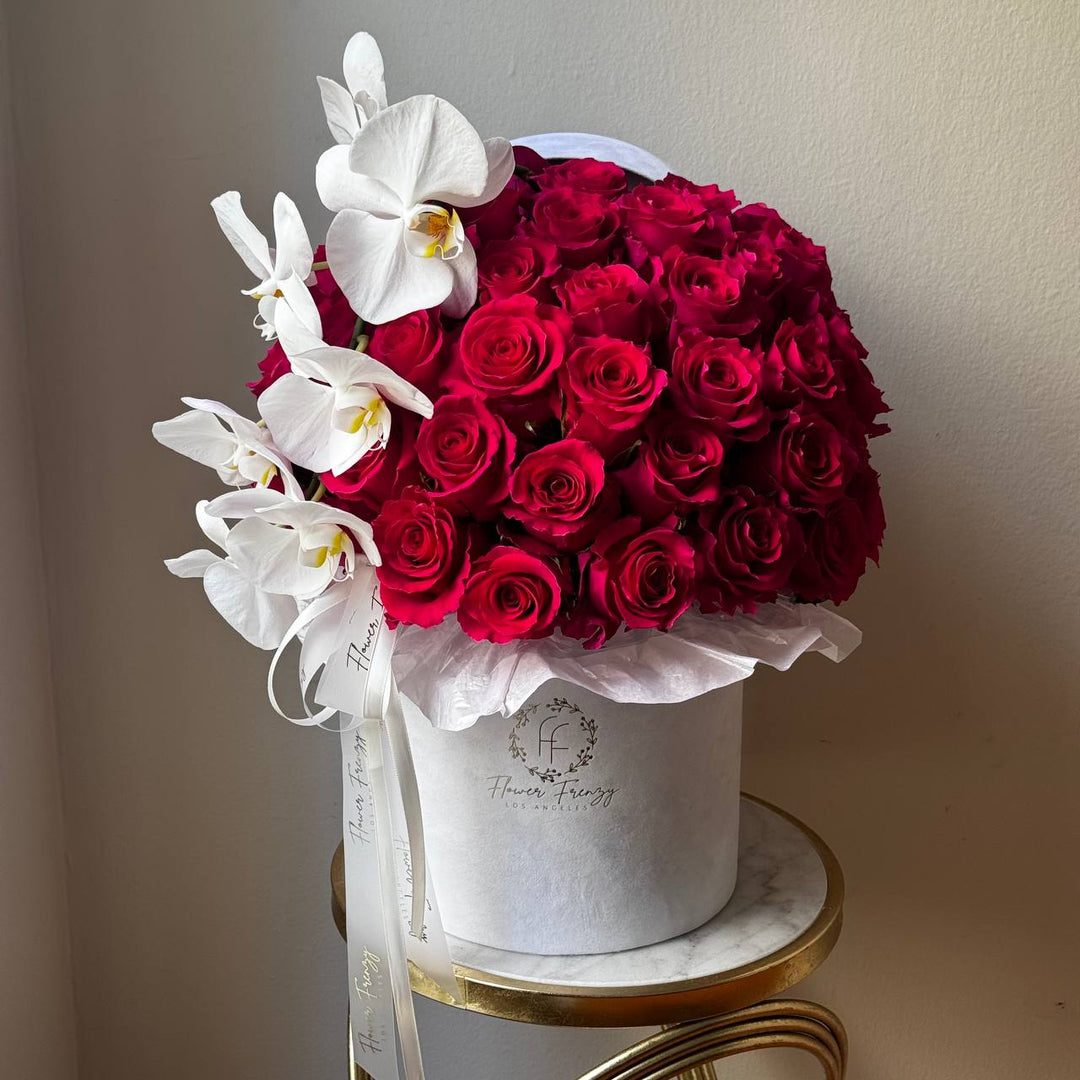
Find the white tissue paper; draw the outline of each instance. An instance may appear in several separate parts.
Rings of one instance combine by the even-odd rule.
[[[822,607],[778,602],[732,619],[687,612],[671,632],[623,632],[596,651],[559,637],[500,646],[472,641],[453,625],[432,630],[402,629],[393,661],[408,724],[423,811],[429,865],[448,934],[494,947],[537,954],[576,954],[618,951],[676,937],[706,922],[726,904],[735,885],[738,849],[742,682],[760,661],[785,670],[804,652],[817,651],[839,662],[860,643],[859,630]]]
[[[759,662],[786,671],[803,652],[819,652],[839,663],[861,643],[861,632],[845,619],[825,607],[780,601],[760,606],[754,615],[741,614],[732,618],[687,611],[666,634],[652,630],[622,631],[597,650],[584,650],[579,642],[558,635],[534,641],[520,641],[505,645],[474,641],[449,620],[435,628],[403,627],[398,636],[392,667],[408,712],[411,704],[436,727],[457,730],[472,726],[479,717],[494,714],[510,716],[548,679],[560,679],[617,702],[664,704],[685,701],[749,677]]]

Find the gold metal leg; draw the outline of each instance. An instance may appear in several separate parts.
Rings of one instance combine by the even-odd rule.
[[[582,1080],[713,1080],[712,1062],[750,1051],[783,1047],[800,1049],[814,1056],[822,1066],[826,1080],[843,1080],[847,1057],[847,1040],[842,1024],[831,1011],[811,1002],[790,1000],[766,1002],[719,1017],[677,1025],[645,1039],[587,1073]]]
[[[829,1010],[812,1002],[797,1000],[769,1001],[718,1017],[673,1026],[643,1040],[585,1074],[579,1080],[717,1080],[712,1062],[750,1051],[785,1047],[803,1050],[818,1060],[827,1080],[844,1080],[848,1051],[846,1034],[839,1018]],[[351,1037],[349,1041],[349,1080],[371,1080],[370,1076],[354,1062]]]

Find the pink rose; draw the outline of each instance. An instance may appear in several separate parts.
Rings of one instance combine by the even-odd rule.
[[[789,319],[780,325],[770,349],[770,361],[781,374],[783,390],[822,400],[832,399],[839,389],[836,372],[830,356],[830,341],[825,321],[817,314],[805,324],[798,324]]]
[[[520,522],[528,533],[549,543],[558,550],[577,550],[588,545],[618,512],[618,498],[615,490],[607,480],[603,458],[593,446],[578,439],[568,438],[545,446],[526,455],[511,476],[510,501],[504,512],[506,516]]]
[[[416,414],[400,409],[395,413],[389,438],[385,446],[367,453],[345,472],[336,476],[331,472],[320,473],[320,479],[328,493],[326,502],[346,508],[366,520],[376,513],[384,502],[397,496],[403,489],[420,481],[420,474],[414,446],[421,420]]]
[[[501,300],[494,300],[474,310],[463,327],[457,345],[457,364],[447,381],[456,392],[460,386],[473,388],[501,407],[519,408],[534,405],[552,385],[556,372],[565,359],[570,322],[565,313],[551,305],[540,304],[531,296],[516,296]]]
[[[382,563],[377,569],[381,599],[387,614],[392,620],[426,627],[435,626],[449,613],[455,610],[462,596],[470,566],[466,531],[447,510],[437,505],[421,489],[411,488],[401,498],[385,503],[372,523],[375,541],[382,556]]]
[[[456,514],[473,516],[479,520],[490,520],[498,515],[500,505],[508,495],[510,466],[514,456],[516,440],[502,419],[494,415],[476,395],[444,395],[435,401],[432,417],[423,421],[416,439],[417,461],[432,485],[432,498]]]
[[[367,353],[383,363],[428,395],[435,394],[443,368],[443,335],[437,314],[430,310],[422,310],[403,316],[374,328]]]
[[[655,527],[642,532],[638,519],[624,518],[605,530],[593,544],[591,557],[586,566],[588,599],[594,612],[608,620],[608,633],[614,632],[620,622],[631,628],[669,629],[690,604],[694,589],[694,551],[688,540],[671,528]]]
[[[658,306],[653,297],[653,288],[630,266],[625,264],[590,265],[570,274],[554,289],[560,301],[572,318],[575,332],[580,336],[594,337],[605,335],[645,344],[656,330],[659,320]]]
[[[858,463],[857,453],[830,422],[812,412],[792,412],[783,427],[773,432],[756,447],[746,469],[748,476],[765,476],[788,495],[795,506],[819,508],[841,497],[853,475]]]
[[[541,192],[533,205],[531,233],[554,244],[559,250],[562,265],[570,269],[582,267],[594,262],[606,261],[617,238],[619,216],[611,201],[599,195],[566,187],[558,187]]]
[[[635,186],[621,199],[620,206],[626,231],[648,255],[661,255],[673,246],[686,250],[701,250],[705,243],[716,248],[733,233],[727,217],[737,204],[733,191],[721,192],[715,184],[703,188],[675,175],[670,175],[656,184]]]
[[[478,255],[478,284],[481,303],[527,293],[539,297],[547,290],[548,279],[558,270],[557,250],[553,244],[535,237],[516,236],[485,246]]]
[[[548,165],[533,178],[542,190],[564,187],[573,190],[592,193],[614,200],[626,190],[626,175],[621,167],[613,163],[587,158],[579,158]]]
[[[738,439],[756,440],[766,432],[774,416],[767,402],[768,392],[775,388],[776,374],[758,348],[746,348],[736,339],[709,336],[699,330],[688,330],[679,335],[671,360],[671,396],[679,412],[713,422],[719,432]]]
[[[804,550],[802,530],[796,517],[789,509],[783,496],[779,499],[757,494],[744,486],[733,490],[720,506],[703,512],[699,518],[698,555],[700,608],[704,612],[722,611],[730,615],[740,609],[753,613],[757,604],[773,601],[788,585],[792,569]]]
[[[458,608],[458,620],[465,633],[476,640],[487,640],[503,645],[515,639],[543,637],[551,633],[562,601],[561,583],[551,562],[511,546],[497,546],[475,561]]]
[[[653,364],[647,349],[616,338],[599,337],[587,340],[572,353],[561,376],[561,381],[566,398],[565,422],[568,435],[591,442],[609,460],[630,447],[667,382],[667,375]]]
[[[743,291],[749,268],[752,264],[752,256],[744,252],[717,258],[683,252],[674,255],[669,267],[666,280],[668,292],[674,306],[675,318],[680,329],[698,329],[733,337],[750,333],[758,324],[759,320],[751,302],[753,298]]]
[[[852,331],[848,316],[843,311],[836,311],[827,316],[826,323],[833,360],[845,392],[836,401],[837,410],[830,410],[830,417],[844,432],[853,429],[852,434],[874,437],[887,433],[890,429],[888,424],[876,422],[879,415],[890,411],[864,362],[868,352]],[[838,411],[841,406],[845,409],[843,415]]]
[[[460,209],[460,216],[471,242],[481,251],[485,245],[510,238],[518,225],[523,207],[531,200],[533,193],[531,186],[517,175],[511,177],[499,195],[489,202],[478,207]]]
[[[635,458],[618,476],[627,499],[634,511],[648,523],[656,523],[674,512],[680,513],[716,501],[720,491],[723,447],[719,436],[710,422],[669,411],[651,417],[645,427],[643,440]]]
[[[792,576],[793,589],[800,600],[811,602],[826,600],[839,604],[850,597],[864,571],[867,558],[872,556],[873,546],[867,532],[866,521],[858,503],[853,498],[843,497],[824,508],[820,514],[814,513],[802,515],[806,541],[805,554],[795,567]]]

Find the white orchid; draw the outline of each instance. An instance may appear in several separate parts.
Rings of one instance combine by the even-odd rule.
[[[329,130],[339,144],[349,144],[365,122],[387,107],[383,59],[377,43],[370,34],[359,32],[350,39],[345,50],[343,64],[346,86],[324,77],[317,77]]]
[[[276,443],[292,462],[316,472],[344,473],[368,451],[383,446],[389,436],[392,419],[388,401],[430,418],[433,404],[422,392],[382,363],[352,349],[328,346],[321,339],[321,324],[316,310],[313,324],[303,324],[290,307],[283,305],[279,312],[279,339],[293,370],[278,379],[259,396],[258,407]]]
[[[213,400],[182,397],[182,402],[190,407],[188,411],[168,420],[155,423],[152,429],[153,435],[161,444],[198,462],[215,469],[223,482],[232,486],[267,486],[279,476],[289,498],[303,499],[302,489],[294,477],[290,466],[274,444],[269,431],[223,404]]]
[[[252,645],[267,650],[276,649],[298,614],[299,606],[292,596],[271,593],[259,587],[228,557],[224,558],[206,549],[197,549],[173,559],[165,560],[165,565],[174,575],[184,578],[201,578],[207,598],[223,618]],[[205,500],[196,505],[196,518],[205,535],[220,548],[227,549],[229,530],[224,520],[206,513],[208,504]]]
[[[282,498],[280,494],[262,489],[246,489],[221,495],[206,507],[206,512],[214,517],[239,520],[227,534],[225,547],[231,561],[256,586],[270,593],[287,595],[302,600],[314,598],[332,584],[352,577],[357,557],[357,546],[370,563],[377,566],[380,560],[370,525],[346,511],[318,502],[299,502]]]
[[[279,192],[273,205],[275,245],[272,249],[266,238],[244,213],[240,193],[230,190],[211,201],[211,205],[223,232],[243,261],[259,280],[257,286],[241,292],[258,300],[258,316],[254,323],[268,341],[275,336],[275,310],[282,296],[299,312],[306,314],[316,307],[306,285],[312,283],[313,249],[298,209],[288,196]]]
[[[322,202],[336,214],[326,237],[327,258],[332,273],[358,315],[369,323],[384,323],[408,313],[441,304],[448,315],[463,316],[476,300],[476,258],[455,208],[478,206],[491,200],[504,188],[514,169],[511,144],[501,138],[484,142],[458,109],[438,97],[423,94],[381,109],[362,124],[349,145],[339,144],[321,155],[315,178]]]

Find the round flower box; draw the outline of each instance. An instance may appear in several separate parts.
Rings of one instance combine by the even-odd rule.
[[[441,731],[419,717],[408,725],[422,801],[428,858],[447,933],[496,948],[542,954],[600,953],[634,948],[680,935],[706,922],[724,906],[734,889],[737,869],[742,683],[736,683],[682,703],[661,706],[617,703],[559,679],[545,683],[512,717],[486,716],[464,731]]]

